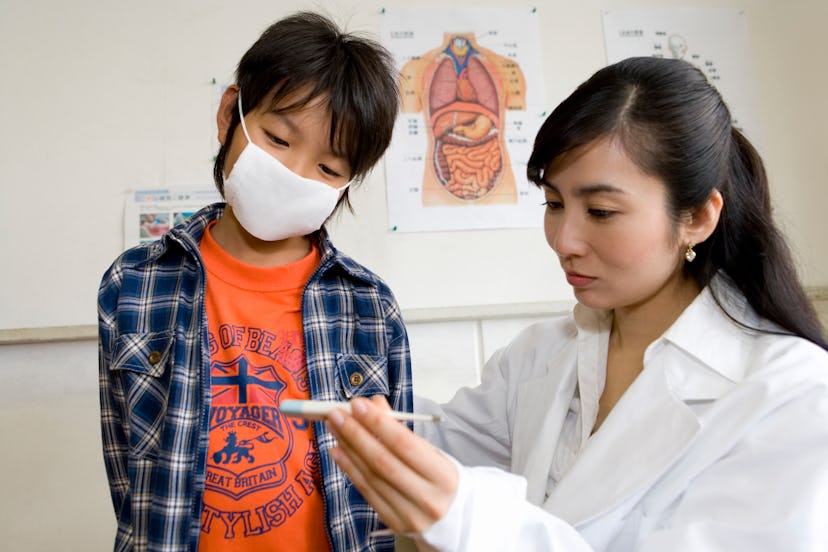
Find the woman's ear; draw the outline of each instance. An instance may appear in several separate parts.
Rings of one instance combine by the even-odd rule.
[[[239,89],[237,85],[232,85],[227,87],[222,96],[217,114],[218,141],[223,147],[227,139],[229,130],[238,100]]]
[[[719,189],[714,189],[703,205],[693,211],[690,218],[685,227],[685,243],[692,245],[704,242],[714,231],[718,224],[723,206],[723,198]]]

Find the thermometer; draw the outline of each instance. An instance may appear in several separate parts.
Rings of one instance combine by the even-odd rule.
[[[336,408],[351,412],[350,402],[340,401],[296,400],[285,400],[280,403],[279,410],[286,416],[303,418],[313,420],[320,420],[325,419],[330,412]],[[389,411],[388,414],[395,419],[403,421],[413,421],[436,422],[442,421],[442,417],[435,415],[423,414],[395,411]]]

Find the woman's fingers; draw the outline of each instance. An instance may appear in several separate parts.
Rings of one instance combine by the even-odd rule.
[[[424,514],[423,509],[391,483],[380,477],[375,470],[365,467],[358,455],[351,451],[345,446],[339,445],[333,453],[334,460],[338,463],[349,477],[354,485],[374,508],[385,523],[396,532],[408,532],[424,530],[436,521]]]
[[[417,503],[422,501],[419,497],[430,496],[430,484],[407,466],[375,436],[376,430],[369,421],[368,427],[363,426],[359,421],[343,412],[337,412],[329,416],[332,432],[339,442],[339,454],[345,453],[349,461],[347,465],[340,461],[340,465],[349,475],[354,484],[377,510],[386,505],[384,521],[396,529],[414,530],[427,528],[435,520],[426,518],[423,513],[423,508]],[[406,427],[390,418],[383,410],[376,408],[379,417],[372,422],[390,422],[397,430],[408,432]],[[393,518],[405,520],[403,527],[395,526]]]
[[[329,423],[340,444],[334,458],[369,502],[374,506],[388,525],[396,530],[424,530],[441,517],[449,507],[457,485],[457,470],[446,457],[427,442],[414,434],[404,425],[387,415],[387,405],[356,398],[351,404],[352,416],[338,410],[329,416]]]
[[[364,399],[358,398],[352,401],[352,415],[364,426],[372,429],[379,440],[388,448],[394,451],[395,455],[408,466],[426,479],[441,487],[456,488],[457,476],[456,468],[445,456],[424,439],[411,431],[404,425],[370,406],[378,405],[390,410],[383,396],[374,396],[369,406]]]
[[[387,401],[385,397],[381,395],[375,395],[369,400],[378,407],[384,410],[391,410],[391,408]]]
[[[372,478],[368,475],[352,460],[350,455],[340,446],[330,448],[330,453],[333,459],[348,476],[354,486],[358,489],[365,499],[377,512],[381,520],[392,530],[399,533],[410,531],[413,525],[402,515],[398,512],[399,506],[391,503],[384,498],[382,493],[378,492],[370,482]]]

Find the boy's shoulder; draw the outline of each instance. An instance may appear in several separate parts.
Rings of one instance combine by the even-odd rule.
[[[322,264],[327,265],[328,269],[324,272],[330,272],[331,267],[338,267],[340,273],[344,273],[350,279],[358,283],[360,282],[375,287],[390,291],[384,280],[377,274],[347,254],[337,249],[331,241],[326,231],[323,229],[318,232],[318,245],[322,259]]]
[[[204,207],[170,230],[158,239],[136,245],[127,249],[118,256],[113,264],[130,265],[138,265],[157,260],[170,251],[176,248],[175,243],[179,244],[189,242],[192,246],[197,247],[203,233],[211,221],[216,220],[220,217],[225,207],[225,203],[215,203]]]
[[[163,237],[151,242],[146,242],[132,247],[120,253],[112,262],[103,275],[101,285],[102,287],[119,282],[125,278],[130,274],[135,274],[137,270],[141,272],[148,269],[151,264],[161,256],[161,252],[165,247],[163,243]]]
[[[144,264],[155,259],[166,249],[165,238],[162,237],[152,241],[139,244],[129,248],[122,252],[115,260],[115,264],[119,264],[123,266],[134,266]]]
[[[218,218],[224,209],[224,203],[216,203],[203,208],[156,240],[142,243],[126,249],[116,257],[104,275],[104,283],[116,274],[135,271],[151,271],[155,267],[169,266],[178,267],[193,252],[188,249],[195,250],[203,232],[209,222]]]
[[[175,248],[170,247],[170,239],[168,235],[164,235],[159,239],[134,246],[124,251],[116,257],[107,271],[105,278],[111,273],[118,272],[151,271],[155,267],[171,264],[180,266],[183,255],[175,253]]]

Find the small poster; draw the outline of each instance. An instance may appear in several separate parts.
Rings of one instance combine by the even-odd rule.
[[[215,202],[224,201],[215,187],[210,189],[158,189],[131,191],[126,194],[124,217],[124,248],[127,249],[145,242],[156,240],[173,227],[182,222],[203,207]]]
[[[682,59],[696,65],[719,91],[731,112],[732,124],[757,145],[759,139],[758,104],[746,18],[742,10],[723,8],[665,8],[653,9],[606,11],[603,15],[603,20],[607,59],[610,64],[632,56],[649,56]]]

